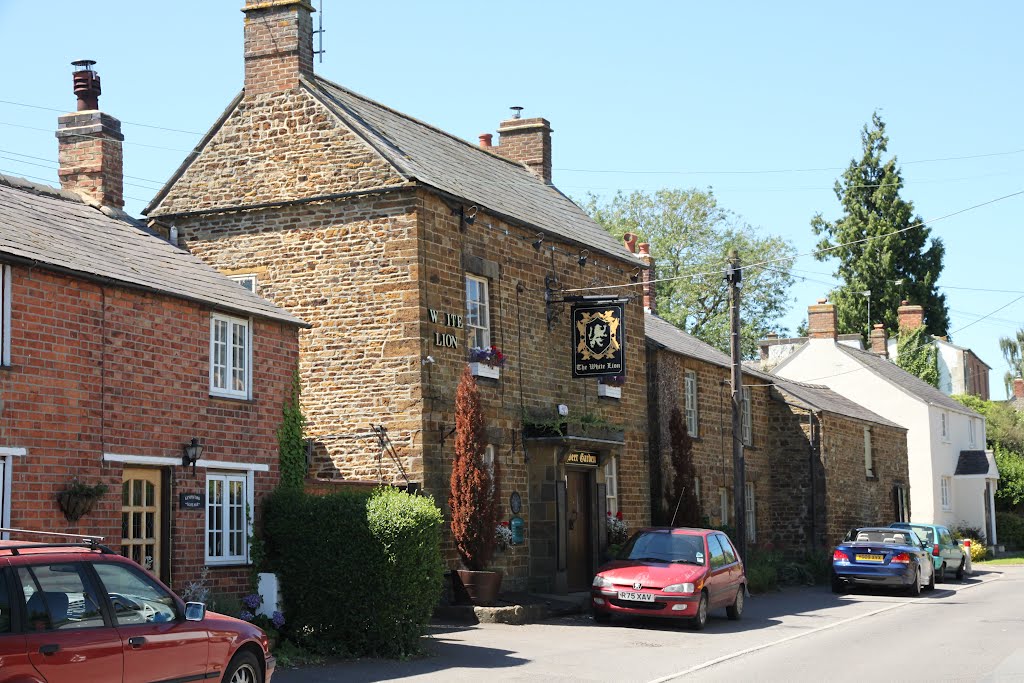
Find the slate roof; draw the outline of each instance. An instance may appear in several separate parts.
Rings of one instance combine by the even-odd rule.
[[[960,452],[954,475],[981,475],[989,473],[989,462],[985,451],[981,450],[966,450]]]
[[[302,326],[304,322],[219,273],[196,257],[155,235],[122,211],[89,203],[78,194],[30,182],[16,177],[0,175],[0,259],[24,259],[58,271],[111,280],[120,284],[202,303],[228,312],[262,317]]]
[[[741,371],[746,375],[758,378],[774,385],[784,398],[794,399],[805,407],[892,427],[902,427],[849,400],[826,387],[801,383],[768,374],[745,366]],[[684,332],[665,320],[648,312],[645,316],[645,329],[647,338],[668,350],[725,368],[731,368],[731,358],[716,348]]]
[[[850,356],[866,367],[870,371],[906,392],[938,407],[973,416],[980,416],[979,414],[951,398],[935,387],[916,376],[904,370],[891,361],[869,352],[837,344],[836,348]]]
[[[316,75],[308,85],[313,94],[387,160],[408,180],[415,180],[457,197],[473,202],[502,217],[525,223],[543,232],[629,262],[633,266],[640,265],[637,258],[565,195],[533,174],[523,166],[392,109]]]

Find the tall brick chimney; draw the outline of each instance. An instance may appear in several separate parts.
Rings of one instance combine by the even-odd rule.
[[[810,339],[830,339],[834,342],[837,338],[837,316],[834,304],[828,302],[826,298],[818,299],[817,304],[808,307],[808,335]]]
[[[525,119],[519,118],[520,107],[513,107],[515,114],[513,118],[500,122],[498,131],[500,136],[499,145],[490,148],[507,159],[523,163],[536,175],[549,185],[552,181],[552,159],[551,136],[552,130],[548,121],[542,118],[533,118]]]
[[[1013,397],[1019,401],[1020,400],[1024,399],[1024,378],[1018,377],[1013,379]]]
[[[650,253],[650,247],[649,243],[639,243],[639,259],[649,267],[641,272],[641,276],[643,280],[643,298],[645,310],[653,314],[657,313],[654,281],[656,278],[653,258]]]
[[[871,352],[884,358],[888,358],[888,337],[884,324],[878,322],[869,333],[869,340]]]
[[[59,169],[58,174],[62,188],[82,192],[104,205],[119,208],[124,207],[123,184],[123,165],[121,124],[119,120],[98,110],[98,98],[101,92],[99,75],[92,68],[95,62],[91,60],[79,60],[72,63],[77,68],[73,75],[74,91],[78,99],[77,112],[59,116],[57,133]]]
[[[899,329],[911,331],[923,326],[924,322],[924,310],[921,305],[911,304],[905,299],[897,310]]]
[[[245,97],[286,92],[298,88],[300,77],[313,78],[313,28],[311,14],[315,11],[309,0],[246,0],[243,10],[245,17],[244,25]]]

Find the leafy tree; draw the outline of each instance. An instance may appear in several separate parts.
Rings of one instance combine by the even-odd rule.
[[[924,327],[920,327],[913,329],[901,329],[898,336],[896,365],[916,376],[932,385],[938,387],[939,380],[938,357],[937,348],[930,335],[928,335]]]
[[[673,473],[672,490],[668,500],[669,506],[668,522],[677,526],[700,526],[701,518],[696,492],[694,486],[696,474],[693,458],[693,441],[689,434],[684,420],[677,406],[671,410],[669,426]]]
[[[466,568],[475,571],[486,570],[493,557],[497,543],[496,530],[499,512],[499,486],[483,463],[483,456],[487,442],[485,425],[477,385],[467,365],[457,387],[455,407],[456,428],[455,435],[455,454],[450,483],[451,529],[456,548]]]
[[[1008,396],[1012,396],[1012,386],[1014,378],[1024,377],[1024,329],[1019,329],[1013,337],[1000,337],[999,342],[1000,348],[1009,368],[1004,377],[1005,388]]]
[[[869,125],[864,126],[861,133],[863,151],[861,158],[853,160],[833,188],[843,207],[843,216],[835,221],[826,221],[819,212],[811,221],[812,232],[821,237],[816,258],[822,261],[835,257],[839,262],[835,276],[842,284],[829,294],[836,306],[840,333],[860,333],[867,337],[873,322],[883,322],[888,329],[898,329],[897,309],[903,299],[922,305],[925,313],[925,325],[933,335],[947,335],[949,323],[945,295],[938,293],[936,284],[943,268],[944,246],[940,238],[929,238],[931,231],[913,211],[913,204],[899,197],[904,181],[895,157],[882,160],[888,144],[884,123],[876,111]],[[868,300],[873,320],[868,319]]]
[[[744,267],[741,303],[741,347],[744,357],[754,357],[757,349],[756,342],[769,332],[778,330],[775,321],[788,311],[788,290],[794,281],[788,270],[796,249],[782,237],[760,235],[759,231],[719,205],[711,190],[685,189],[663,189],[651,194],[637,191],[627,195],[619,191],[611,200],[602,202],[596,195],[590,194],[582,206],[595,220],[618,238],[631,231],[650,243],[658,279],[668,279],[655,284],[658,314],[677,327],[726,352],[729,347],[729,300],[722,274],[729,250],[737,248],[743,263],[773,262],[764,266]]]

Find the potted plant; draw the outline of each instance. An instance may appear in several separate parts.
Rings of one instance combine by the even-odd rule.
[[[498,524],[500,485],[497,458],[494,464],[494,477],[482,461],[487,440],[479,394],[474,378],[468,365],[464,370],[456,393],[456,407],[455,452],[450,483],[451,530],[456,549],[465,568],[456,571],[472,603],[484,605],[492,604],[500,588],[502,573],[487,569],[494,555],[497,543],[496,528]]]
[[[598,396],[615,399],[621,399],[621,388],[625,381],[625,376],[620,374],[610,377],[600,378],[598,385]]]
[[[500,379],[500,369],[504,364],[506,357],[498,347],[493,345],[485,348],[481,348],[475,347],[470,349],[469,364],[470,371],[473,376],[495,379]]]
[[[93,485],[89,485],[79,481],[75,476],[64,489],[57,494],[57,501],[60,508],[69,522],[75,522],[90,511],[98,499],[105,495],[108,489],[107,485],[100,483]]]

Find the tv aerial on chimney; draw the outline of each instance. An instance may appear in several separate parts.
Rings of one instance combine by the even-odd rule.
[[[318,28],[312,33],[317,37],[318,43],[318,49],[313,52],[313,54],[319,56],[319,62],[323,63],[323,55],[325,51],[323,47],[323,35],[325,31],[323,28],[323,0],[319,0],[317,16]]]

